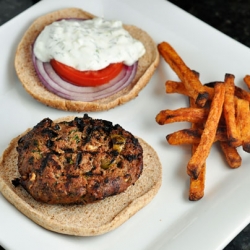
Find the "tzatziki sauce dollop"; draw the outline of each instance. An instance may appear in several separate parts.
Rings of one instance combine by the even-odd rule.
[[[81,71],[92,70],[100,70],[112,63],[122,62],[127,65],[131,65],[137,61],[145,52],[145,48],[141,42],[135,39],[124,29],[121,21],[111,21],[99,17],[87,20],[69,19],[65,19],[53,22],[53,23],[45,27],[36,39],[33,50],[36,57],[43,62],[48,62],[53,59]]]

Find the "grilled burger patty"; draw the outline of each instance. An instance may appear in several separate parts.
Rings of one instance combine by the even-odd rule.
[[[84,204],[91,203],[109,196],[123,192],[139,178],[143,168],[143,150],[137,139],[129,132],[125,130],[119,125],[114,125],[109,121],[98,119],[93,119],[85,114],[82,118],[77,117],[70,121],[64,121],[56,123],[48,118],[44,119],[40,122],[31,130],[19,139],[17,148],[18,156],[18,168],[20,175],[19,182],[35,200],[51,204]]]

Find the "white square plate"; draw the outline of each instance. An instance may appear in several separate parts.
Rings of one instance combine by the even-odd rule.
[[[250,222],[250,201],[249,197],[250,183],[250,168],[248,163],[250,157],[247,153],[240,151],[243,161],[242,167],[233,170],[228,168],[218,147],[214,145],[207,161],[207,172],[205,197],[197,202],[188,201],[188,189],[189,179],[186,173],[186,165],[190,156],[188,147],[174,147],[167,144],[164,137],[170,132],[187,127],[187,124],[179,124],[160,126],[155,122],[155,117],[161,109],[173,109],[187,105],[185,98],[179,95],[166,95],[164,84],[167,79],[177,80],[176,76],[162,59],[160,65],[150,82],[141,92],[137,98],[124,105],[108,111],[103,112],[89,113],[91,117],[106,119],[118,123],[134,134],[143,138],[155,148],[159,155],[163,166],[163,183],[158,194],[149,205],[144,208],[116,230],[100,236],[92,237],[77,237],[62,235],[48,231],[37,225],[23,215],[0,194],[0,244],[7,249],[62,249],[83,249],[87,250],[102,249],[138,250],[143,249],[179,249],[202,250],[221,249],[242,229]],[[0,146],[0,154],[4,151],[10,140],[45,117],[56,118],[68,115],[70,113],[47,107],[31,98],[24,90],[16,76],[13,64],[16,47],[24,32],[38,16],[57,9],[67,7],[80,7],[96,15],[102,16],[108,19],[119,19],[125,23],[137,25],[148,32],[154,39],[156,43],[167,41],[172,44],[188,65],[200,73],[202,82],[208,82],[216,80],[223,81],[225,73],[231,73],[235,75],[237,85],[243,87],[243,77],[250,72],[250,50],[246,47],[229,38],[168,2],[163,0],[94,0],[90,1],[86,0],[43,0],[0,27],[0,115],[1,119],[0,126],[1,135]]]

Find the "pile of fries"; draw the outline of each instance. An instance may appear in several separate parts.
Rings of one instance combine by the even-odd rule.
[[[211,147],[214,142],[218,142],[228,164],[232,168],[237,168],[241,166],[242,160],[236,148],[241,146],[245,152],[250,153],[250,112],[249,108],[250,102],[250,93],[236,86],[234,82],[235,78],[234,74],[225,74],[224,81],[217,81],[205,84],[200,82],[198,73],[190,69],[169,43],[163,42],[158,45],[159,53],[177,75],[180,81],[173,81],[169,80],[165,82],[166,93],[178,93],[187,96],[189,99],[190,106],[172,110],[168,109],[160,111],[156,118],[156,122],[161,125],[177,122],[191,122],[190,128],[177,131],[166,136],[168,143],[172,145],[177,145],[190,144],[192,148],[190,160],[187,165],[187,173],[190,177],[189,199],[193,201],[201,199],[204,195],[206,168],[206,160],[210,152]],[[243,78],[246,84],[250,89],[250,76],[247,75]]]

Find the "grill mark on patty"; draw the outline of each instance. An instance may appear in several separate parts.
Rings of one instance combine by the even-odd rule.
[[[82,152],[78,152],[77,155],[76,159],[76,163],[75,166],[78,167],[79,167],[80,164],[82,159]]]
[[[124,191],[139,178],[143,168],[143,152],[138,140],[129,132],[123,129],[119,124],[113,125],[112,122],[98,119],[93,119],[86,114],[81,118],[77,117],[70,121],[64,121],[59,123],[55,123],[48,118],[44,119],[35,126],[25,135],[19,139],[17,148],[18,156],[18,168],[21,176],[20,183],[36,200],[53,204],[81,204],[90,203]]]
[[[49,139],[48,141],[47,139],[46,145],[49,149],[50,148],[54,145],[54,142],[53,141]]]
[[[40,174],[43,172],[46,167],[48,162],[51,155],[50,153],[48,154],[42,159],[40,167],[38,171]]]
[[[142,156],[140,155],[135,155],[129,154],[124,157],[130,162],[132,162],[134,160],[138,159],[138,158]]]
[[[49,128],[46,128],[41,131],[42,135],[48,135],[49,138],[54,138],[58,136],[58,133],[53,130]]]
[[[86,133],[85,144],[87,144],[91,139],[91,138],[94,128],[91,126],[87,128]]]
[[[84,128],[84,124],[83,119],[82,119],[78,117],[77,117],[73,120],[75,120],[77,127],[78,128],[80,132],[82,132]]]

